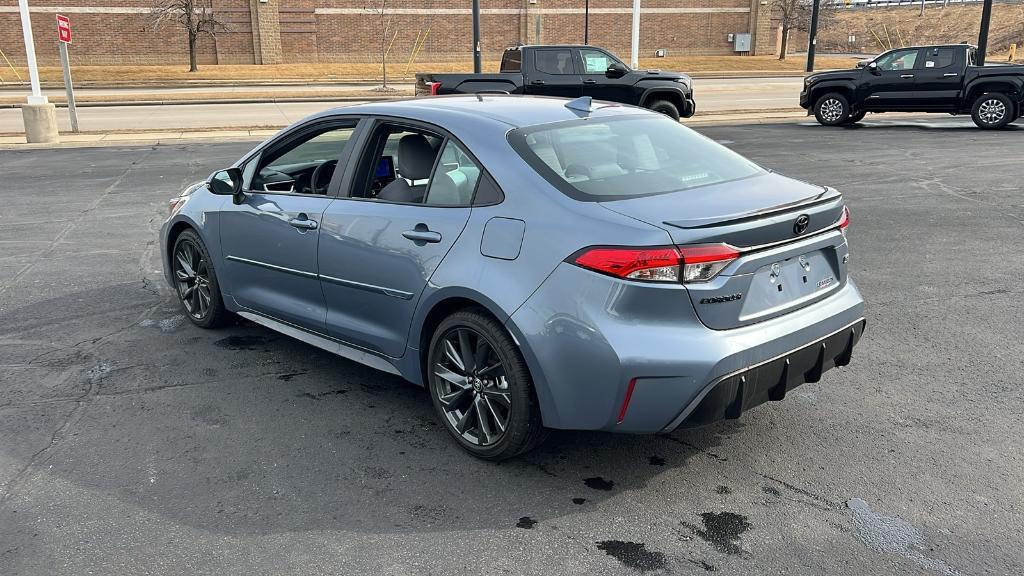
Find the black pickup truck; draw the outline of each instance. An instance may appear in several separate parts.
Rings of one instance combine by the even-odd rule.
[[[416,73],[416,96],[496,92],[576,98],[589,95],[594,99],[641,106],[668,115],[675,119],[691,117],[695,111],[691,78],[687,75],[655,70],[632,70],[609,52],[598,47],[579,45],[538,45],[509,48],[504,51],[499,74],[448,74]]]
[[[1016,65],[975,66],[976,47],[965,44],[957,44],[893,49],[873,59],[860,62],[857,69],[824,72],[806,76],[799,105],[814,114],[819,123],[830,126],[857,123],[868,112],[938,112],[954,114],[970,114],[977,126],[987,129],[1003,128],[1024,114],[1024,66]]]

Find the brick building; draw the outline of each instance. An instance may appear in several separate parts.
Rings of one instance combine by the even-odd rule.
[[[196,0],[207,3],[229,30],[199,39],[199,64],[264,64],[306,62],[367,62],[379,59],[381,0]],[[155,64],[188,63],[185,34],[171,27],[153,33],[150,12],[156,0],[30,0],[37,55],[42,65],[59,64],[54,15],[58,10],[71,18],[74,34],[72,61],[75,65],[102,64]],[[653,56],[656,49],[665,49],[670,54],[734,54],[728,34],[751,33],[753,54],[774,54],[776,41],[766,0],[644,0],[641,21],[641,57]],[[418,42],[423,45],[416,61],[468,60],[471,56],[471,0],[387,0],[387,14],[390,19],[389,60],[406,62]],[[497,58],[503,48],[518,43],[582,43],[584,0],[481,0],[482,46],[485,60]],[[627,59],[630,52],[631,0],[590,0],[590,42],[610,49]],[[25,62],[16,0],[0,0],[0,50],[14,63]]]

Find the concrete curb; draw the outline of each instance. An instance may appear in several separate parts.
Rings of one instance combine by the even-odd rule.
[[[153,106],[176,106],[222,104],[255,104],[309,102],[364,102],[393,100],[413,97],[408,95],[406,96],[371,96],[363,97],[349,96],[327,97],[295,97],[273,98],[248,98],[232,99],[228,98],[187,100],[149,100],[104,102],[76,101],[76,107],[80,108],[95,107]],[[22,103],[0,103],[0,109],[6,109],[21,108]],[[57,108],[66,108],[68,104],[61,102],[52,102]]]

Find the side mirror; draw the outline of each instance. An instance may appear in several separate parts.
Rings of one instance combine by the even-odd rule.
[[[242,173],[239,168],[234,167],[212,173],[207,182],[207,187],[210,192],[217,195],[229,195],[234,197],[237,204],[242,194]]]
[[[619,78],[625,75],[629,71],[623,64],[615,62],[609,65],[605,73],[606,77],[611,78]]]
[[[857,62],[856,67],[859,68],[864,68],[868,66],[868,64],[872,61],[868,60],[862,60]]]
[[[879,75],[880,73],[878,69],[878,66],[876,62],[870,62],[866,66],[870,73],[874,74],[875,75]]]

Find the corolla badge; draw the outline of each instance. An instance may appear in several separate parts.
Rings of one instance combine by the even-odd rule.
[[[802,214],[795,221],[793,226],[793,230],[795,235],[799,235],[805,232],[809,225],[810,217],[806,214]]]

